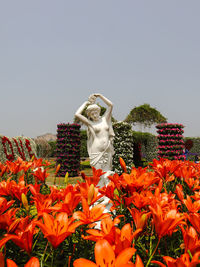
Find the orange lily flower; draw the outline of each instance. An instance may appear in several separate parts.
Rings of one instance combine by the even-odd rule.
[[[175,192],[180,200],[183,201],[184,197],[184,194],[182,185],[178,184],[177,186],[176,184],[176,188]]]
[[[120,254],[116,257],[114,252],[111,246],[107,240],[100,240],[96,243],[95,248],[95,255],[96,265],[94,262],[84,259],[78,259],[74,261],[73,266],[76,267],[100,267],[98,266],[105,267],[109,266],[112,267],[138,267],[142,267],[144,266],[139,256],[137,254],[136,262],[135,264],[130,262],[131,257],[133,256],[136,250],[133,248],[127,248],[124,250],[122,250]]]
[[[156,177],[154,172],[147,172],[145,167],[144,169],[141,168],[132,168],[131,172],[130,174],[124,173],[120,176],[122,176],[122,180],[121,183],[123,188],[124,188],[132,193],[135,191],[137,191],[137,192],[147,188],[151,185],[159,182],[160,178]]]
[[[169,177],[181,166],[181,162],[176,160],[174,160],[172,161],[167,159],[161,158],[160,160],[154,159],[152,164],[150,164],[157,175],[162,179],[170,181],[172,179],[173,181],[174,177]]]
[[[36,171],[33,172],[33,176],[35,177],[37,183],[38,179],[39,180],[43,182],[44,184],[46,179],[49,175],[46,171],[47,170],[42,170],[40,166]]]
[[[11,196],[13,198],[17,198],[20,202],[21,200],[21,194],[24,193],[26,195],[28,191],[28,189],[25,185],[24,181],[19,181],[19,183],[17,183],[13,180],[9,181],[2,181],[0,184],[0,196]]]
[[[62,212],[58,214],[57,214],[55,218],[51,215],[46,213],[43,214],[43,217],[44,223],[43,223],[39,221],[35,222],[35,225],[39,226],[44,235],[52,245],[55,249],[56,248],[58,247],[60,243],[62,243],[67,236],[71,235],[80,224],[81,223],[77,222],[73,223],[73,219],[69,219],[67,213]]]
[[[38,258],[34,257],[33,257],[23,266],[26,267],[40,267],[40,264]],[[6,264],[7,262],[7,267],[18,267],[15,262],[9,259],[7,259]]]
[[[10,232],[11,230],[16,232],[14,233],[16,234],[5,234],[5,235],[0,241],[0,248],[4,245],[10,240],[11,240],[18,246],[24,250],[29,254],[31,253],[32,249],[32,244],[33,236],[35,233],[34,227],[35,229],[34,222],[28,223],[29,218],[27,217],[25,218],[17,219],[10,227],[8,230]]]
[[[128,208],[131,214],[134,221],[134,222],[136,229],[140,229],[143,230],[143,228],[144,228],[149,217],[151,213],[149,211],[148,213],[145,211],[139,211],[138,209],[134,208],[132,209]]]
[[[7,165],[5,165],[1,163],[0,164],[0,177],[4,177],[3,176],[7,171]]]
[[[120,216],[118,216],[113,220],[109,217],[102,219],[101,224],[101,230],[95,229],[90,229],[86,231],[89,235],[90,236],[83,236],[83,238],[87,240],[91,240],[96,242],[101,239],[105,239],[106,240],[112,245],[116,244],[115,243],[115,240],[117,233],[115,233],[120,231],[116,226],[120,221],[119,217],[122,217],[122,215]]]
[[[0,215],[4,213],[9,207],[10,209],[10,207],[15,201],[14,200],[8,201],[3,197],[0,197]]]
[[[105,205],[101,204],[98,204],[93,207],[90,210],[88,203],[85,198],[82,198],[82,203],[83,211],[79,211],[75,212],[74,211],[73,218],[81,221],[79,222],[82,224],[88,224],[96,222],[105,218],[111,215],[107,213],[103,213],[105,209]]]
[[[189,212],[194,212],[192,213],[197,212],[200,210],[200,200],[199,200],[192,202],[191,198],[189,198],[191,197],[187,195],[187,198],[182,201],[185,205],[187,208]]]
[[[86,199],[90,207],[90,205],[92,205],[99,200],[102,196],[103,195],[99,194],[99,189],[92,184],[89,185],[87,182],[83,183],[78,182],[79,184],[79,188],[81,196]]]
[[[175,231],[177,226],[185,223],[185,216],[178,213],[176,209],[172,209],[168,211],[164,212],[158,204],[156,204],[154,208],[150,206],[149,209],[151,210],[153,217],[153,222],[155,226],[155,230],[158,235],[159,239],[166,235],[171,235],[171,233]]]
[[[21,161],[19,160],[17,161],[13,161],[15,162],[10,161],[6,161],[6,166],[7,164],[8,170],[11,172],[9,173],[15,174],[19,173],[22,169],[23,170],[22,160]]]
[[[190,255],[186,253],[180,256],[182,257],[178,258],[174,259],[174,258],[168,256],[164,256],[163,258],[165,261],[168,267],[197,267],[200,262],[200,252],[198,252],[194,254],[191,261]],[[166,267],[167,266],[158,261],[151,261],[152,263],[156,263],[158,265],[162,267]]]
[[[10,209],[3,214],[1,214],[0,219],[0,229],[8,230],[9,227],[15,220],[16,219],[15,216],[17,209],[11,208],[13,209]]]
[[[198,213],[189,213],[191,214],[186,214],[187,217],[190,222],[198,233],[200,233],[200,214]]]
[[[80,194],[78,194],[75,192],[68,192],[65,196],[65,198],[63,202],[60,202],[56,204],[52,207],[52,210],[59,212],[65,212],[69,215],[73,215],[72,214],[74,210],[77,206],[79,203],[81,199]]]
[[[145,207],[150,204],[150,199],[154,197],[155,196],[151,193],[153,192],[147,191],[142,191],[141,193],[135,192],[133,192],[132,196],[128,198],[125,198],[125,202],[128,207],[131,203],[139,209],[141,209]]]
[[[39,196],[34,198],[33,197],[34,201],[37,211],[37,216],[40,217],[44,214],[42,213],[49,213],[53,210],[52,203],[52,199],[47,195],[40,195],[42,194],[38,195]]]
[[[31,166],[33,170],[37,168],[39,168],[43,166],[48,166],[52,163],[48,162],[50,161],[44,160],[41,158],[37,159],[35,157],[33,161],[30,161],[32,165],[33,166]]]
[[[84,180],[87,181],[88,185],[94,184],[95,187],[99,182],[100,178],[103,174],[105,174],[105,172],[104,172],[100,169],[96,169],[96,168],[92,166],[92,169],[93,175],[89,177],[90,176],[86,176],[84,172],[81,172],[81,175]]]
[[[115,225],[119,223],[120,222],[119,217],[123,217],[122,216],[118,216],[113,220],[109,217],[102,220],[101,223],[101,230],[95,229],[90,229],[86,232],[90,235],[88,236],[83,236],[84,239],[88,240],[92,240],[96,242],[103,239],[108,241],[109,243],[112,247],[115,253],[115,255],[117,255],[123,250],[126,248],[130,248],[132,245],[132,241],[141,230],[142,229],[139,229],[134,232],[133,232],[131,227],[129,223],[123,226],[121,230]]]
[[[185,243],[181,244],[181,248],[185,249],[185,253],[187,253],[188,250],[193,254],[199,251],[200,251],[200,241],[198,237],[198,235],[195,229],[194,228],[190,226],[188,229],[188,226],[185,230],[182,226],[180,226],[182,233],[184,242]]]

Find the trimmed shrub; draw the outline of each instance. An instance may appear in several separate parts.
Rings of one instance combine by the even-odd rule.
[[[58,176],[64,177],[68,171],[70,177],[78,176],[80,168],[80,125],[78,124],[66,124],[62,123],[57,125],[57,148],[56,152],[57,156],[57,164],[61,165],[60,169],[58,173]]]
[[[119,163],[119,159],[121,156],[125,162],[127,166],[127,170],[129,170],[130,171],[133,164],[133,138],[132,134],[131,125],[125,122],[115,122],[117,123],[113,123],[113,129],[115,133],[114,144],[113,142],[115,153],[113,157],[113,170],[119,174],[121,174],[123,171]]]

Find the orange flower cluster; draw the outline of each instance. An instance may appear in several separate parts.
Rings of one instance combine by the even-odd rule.
[[[200,165],[189,161],[171,161],[166,159],[154,160],[147,168],[133,168],[128,174],[125,162],[120,158],[120,163],[124,171],[122,175],[115,174],[109,177],[110,183],[101,189],[97,185],[103,172],[94,168],[91,178],[82,173],[84,181],[73,185],[69,184],[62,188],[54,186],[48,188],[48,194],[42,192],[48,174],[46,169],[50,163],[37,159],[28,162],[18,159],[17,161],[0,164],[0,247],[0,266],[16,266],[21,264],[17,258],[9,258],[14,254],[9,254],[10,246],[17,246],[22,254],[27,256],[26,266],[44,266],[46,260],[51,259],[52,266],[57,266],[53,251],[59,251],[69,266],[82,267],[103,266],[119,267],[134,266],[139,267],[152,265],[167,266],[197,266],[200,262]],[[90,242],[94,245],[94,258],[79,258],[75,251],[80,242]],[[105,212],[105,205],[101,203],[102,197],[108,197],[112,205],[111,212]],[[73,251],[66,255],[62,254],[66,243],[73,247]],[[45,243],[43,252],[37,253],[37,242]],[[28,185],[27,180],[31,174],[35,178],[34,183]],[[49,251],[48,255],[44,254]]]

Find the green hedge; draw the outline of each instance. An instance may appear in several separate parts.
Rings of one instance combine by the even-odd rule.
[[[80,153],[80,157],[83,158],[88,158],[89,156],[87,150],[87,131],[85,130],[81,130],[80,133],[81,142]]]
[[[158,154],[157,146],[158,148],[158,143],[157,136],[147,132],[142,132],[132,131],[133,139],[133,143],[139,143],[141,144],[141,148],[142,158],[143,161],[152,162],[155,157],[156,159]],[[143,165],[143,163],[139,164],[136,162],[133,163],[136,165]]]
[[[184,138],[184,142],[185,142],[190,139],[191,141],[192,139],[193,145],[193,146],[190,150],[189,152],[192,153],[196,153],[200,155],[200,137],[186,137]],[[188,160],[194,161],[195,159],[195,155],[188,155]]]

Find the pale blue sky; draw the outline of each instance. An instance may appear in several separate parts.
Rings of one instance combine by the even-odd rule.
[[[91,93],[101,93],[110,99],[114,105],[113,116],[118,120],[123,120],[133,107],[147,103],[156,108],[168,118],[168,122],[185,124],[185,136],[200,136],[200,14],[200,0],[194,0],[145,0],[70,0],[0,0],[0,91],[1,95],[0,114],[0,134],[11,136],[23,135],[33,137],[49,132],[56,133],[58,123],[65,123],[73,121],[75,111]]]

